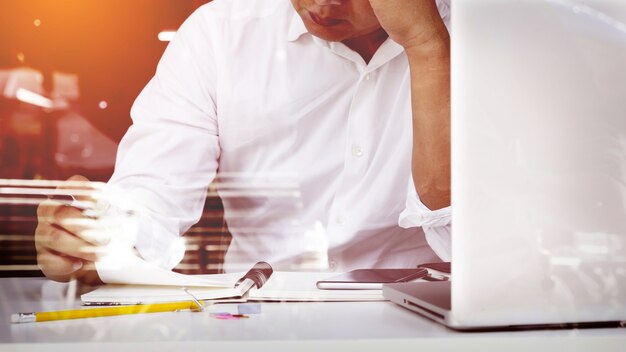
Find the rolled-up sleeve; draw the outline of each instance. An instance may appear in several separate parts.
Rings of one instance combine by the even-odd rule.
[[[428,243],[436,254],[444,261],[450,261],[451,253],[451,206],[435,210],[432,210],[422,203],[416,191],[411,176],[408,186],[406,205],[404,211],[400,214],[398,225],[404,228],[422,227]]]
[[[196,12],[183,24],[166,50],[159,64],[155,75],[138,97],[131,110],[132,124],[119,146],[114,174],[108,184],[109,194],[121,194],[133,204],[139,213],[135,247],[144,259],[167,269],[172,268],[183,259],[185,248],[180,236],[198,221],[202,213],[206,196],[206,188],[215,176],[220,150],[218,139],[215,96],[216,71],[212,49],[212,35],[207,27],[206,6]]]

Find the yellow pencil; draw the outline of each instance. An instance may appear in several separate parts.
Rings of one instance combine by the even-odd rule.
[[[182,310],[199,310],[198,303],[191,301],[186,301],[182,302],[147,304],[125,306],[105,307],[45,312],[19,313],[11,315],[11,323],[26,323],[86,318],[112,316],[135,314],[163,312],[170,312]]]

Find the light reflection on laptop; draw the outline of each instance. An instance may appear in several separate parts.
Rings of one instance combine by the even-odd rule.
[[[470,329],[559,325],[626,321],[626,104],[626,3],[621,0],[576,1],[570,0],[494,1],[456,0],[452,9],[452,137],[453,207],[452,282],[395,284],[384,287],[385,296],[398,304],[457,329]]]

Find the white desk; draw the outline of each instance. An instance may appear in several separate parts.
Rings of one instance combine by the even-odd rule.
[[[251,351],[375,351],[380,352],[446,350],[513,351],[546,350],[573,351],[626,351],[626,329],[545,330],[541,331],[471,333],[455,332],[410,312],[389,302],[343,303],[262,303],[262,313],[240,320],[218,320],[205,313],[186,312],[149,314],[25,324],[9,324],[10,313],[65,309],[65,290],[67,286],[40,278],[0,279],[0,351],[20,350],[61,351],[151,351],[155,350],[206,351],[242,350]],[[236,311],[236,304],[210,306],[209,312]]]

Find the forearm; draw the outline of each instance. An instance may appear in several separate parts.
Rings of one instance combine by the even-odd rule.
[[[450,55],[449,36],[445,30],[428,44],[415,47],[406,50],[410,65],[413,127],[413,143],[412,166],[413,179],[418,194],[422,202],[430,209],[439,209],[450,205],[450,86]]]

